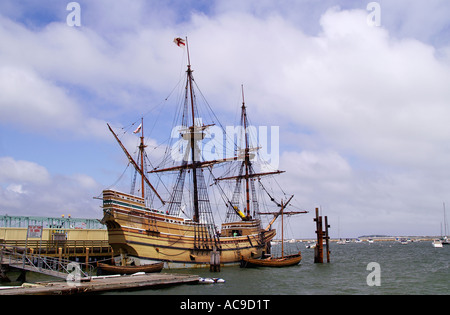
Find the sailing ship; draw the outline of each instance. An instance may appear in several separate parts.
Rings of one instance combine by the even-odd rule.
[[[145,149],[143,119],[140,126],[136,131],[141,133],[138,158],[136,162],[108,123],[109,129],[141,179],[140,196],[109,189],[103,190],[103,223],[107,226],[109,242],[117,258],[124,264],[132,261],[136,265],[143,265],[158,262],[164,262],[164,268],[175,268],[206,267],[213,264],[219,265],[238,264],[242,257],[249,258],[259,258],[271,252],[270,241],[276,236],[276,230],[272,228],[273,220],[266,228],[262,226],[255,189],[256,181],[260,182],[261,177],[279,174],[283,171],[254,172],[251,156],[258,149],[250,147],[247,129],[248,120],[244,98],[241,109],[241,124],[245,134],[245,146],[237,156],[205,161],[200,151],[206,130],[213,124],[205,125],[199,115],[194,78],[186,38],[187,58],[188,62],[187,67],[181,116],[180,140],[186,143],[182,161],[178,165],[157,167],[147,171],[144,163]],[[215,179],[214,183],[218,188],[227,207],[226,217],[219,231],[214,221],[207,182],[204,175],[209,173]],[[176,178],[165,201],[145,173],[153,175],[169,174]],[[215,177],[212,171],[213,166],[226,163],[238,163],[238,175]],[[221,181],[233,181],[235,186],[231,201],[225,194],[220,186]],[[152,197],[162,204],[159,208],[146,204],[145,188],[150,190]],[[243,190],[245,196],[243,203],[239,197]],[[176,43],[186,42],[178,38]]]

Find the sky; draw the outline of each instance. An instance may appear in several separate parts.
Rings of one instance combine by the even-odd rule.
[[[185,72],[186,52],[172,43],[175,37],[188,37],[191,60],[196,82],[215,113],[226,126],[235,124],[240,105],[241,85],[245,85],[245,97],[252,123],[256,126],[277,126],[279,130],[279,169],[287,171],[276,179],[299,208],[311,212],[292,218],[291,227],[295,237],[314,237],[314,210],[317,206],[331,223],[331,237],[354,237],[371,234],[400,235],[440,235],[444,203],[450,205],[450,19],[450,3],[446,0],[333,1],[287,0],[143,1],[102,0],[78,1],[79,10],[62,0],[1,0],[0,6],[0,214],[45,216],[102,217],[101,201],[95,198],[105,189],[113,186],[124,171],[127,161],[105,124],[118,128],[135,124],[143,115],[170,124],[173,118],[172,103],[166,100]],[[156,146],[163,144],[165,130],[152,130],[149,139]],[[131,152],[139,139],[130,135],[124,142]]]

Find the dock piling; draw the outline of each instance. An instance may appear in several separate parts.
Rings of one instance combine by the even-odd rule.
[[[88,272],[89,260],[89,247],[84,248],[86,249],[85,264],[86,262],[86,272]]]
[[[211,254],[210,261],[210,271],[213,272],[220,272],[220,253],[218,252],[216,247],[215,246]]]
[[[0,248],[0,281],[3,282],[11,282],[11,281],[6,274],[6,269],[3,265],[2,263],[3,261],[3,250],[4,249]]]
[[[323,263],[323,239],[322,222],[322,218],[319,214],[319,208],[315,208],[316,217],[314,220],[316,223],[316,229],[315,233],[317,234],[317,243],[315,248],[314,257],[314,263]]]
[[[330,256],[329,243],[329,239],[328,228],[331,226],[328,223],[328,219],[326,215],[325,218],[325,235],[326,247],[327,263],[331,262],[330,261]]]
[[[328,229],[330,226],[328,223],[328,219],[326,215],[325,218],[325,233],[323,230],[323,225],[322,216],[319,216],[319,208],[315,209],[316,214],[316,218],[313,219],[314,222],[316,222],[316,229],[315,233],[317,234],[317,243],[315,248],[314,257],[314,263],[323,263],[323,243],[325,239],[326,245],[327,263],[331,262],[330,261],[329,240]]]

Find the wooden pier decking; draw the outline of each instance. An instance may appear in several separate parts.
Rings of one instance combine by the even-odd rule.
[[[195,275],[182,274],[156,273],[150,274],[139,274],[127,276],[116,276],[94,277],[86,281],[82,281],[78,283],[72,283],[64,281],[46,282],[39,282],[35,284],[18,287],[13,287],[10,289],[0,289],[0,295],[64,295],[83,294],[96,293],[121,290],[134,290],[147,288],[160,285],[170,285],[190,283],[198,283],[199,277]]]

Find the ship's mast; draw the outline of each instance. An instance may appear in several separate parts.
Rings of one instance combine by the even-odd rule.
[[[143,171],[142,163],[141,162],[141,167],[137,164],[127,150],[113,130],[109,124],[107,124],[108,127],[110,131],[128,158],[129,162],[131,163],[136,170],[140,174],[142,178],[154,192],[155,194],[159,199],[164,206],[165,202],[161,197],[145,175]]]
[[[141,166],[140,164],[141,170],[141,191],[142,197],[145,201],[145,183],[144,176],[144,151],[146,146],[144,144],[144,133],[143,116],[141,119],[141,133],[139,151],[140,149],[140,154]]]
[[[192,71],[190,61],[188,41],[186,36],[186,44],[188,60],[187,72],[188,80],[188,85],[190,96],[191,105],[192,123],[192,127],[190,128],[191,136],[190,142],[192,158],[193,189],[194,212],[193,221],[195,222],[199,222],[199,207],[198,194],[197,171],[196,162],[198,162],[196,154],[195,135],[196,128],[195,127],[195,118],[194,101],[192,83]]]
[[[281,205],[282,205],[280,212],[281,210],[281,233],[282,237],[281,248],[282,258],[284,258],[284,208],[283,201],[281,201]]]
[[[252,195],[253,211],[254,215],[257,215],[259,211],[255,188],[254,185],[254,178],[269,175],[276,175],[284,172],[279,170],[270,172],[256,173],[253,168],[252,162],[250,158],[250,151],[259,149],[257,148],[250,148],[250,141],[248,133],[248,119],[246,109],[243,85],[241,87],[242,98],[241,115],[241,123],[245,146],[244,149],[244,156],[238,176],[221,177],[216,180],[236,180],[236,184],[232,203],[234,203],[232,209],[244,222],[252,219],[250,208],[250,192]],[[245,179],[245,208],[244,210],[245,214],[238,209],[238,195],[241,194],[241,180]],[[226,216],[232,219],[231,212]]]
[[[247,118],[245,102],[243,85],[241,86],[242,92],[242,104],[241,121],[241,125],[242,123],[244,129],[245,145],[244,158],[245,170],[246,192],[246,216],[250,218],[250,195],[249,180],[249,176],[250,172],[249,171],[250,166],[249,145],[247,129]]]
[[[180,132],[182,138],[187,141],[187,147],[181,165],[165,168],[155,168],[148,173],[153,173],[178,171],[178,175],[175,186],[170,198],[168,213],[172,215],[178,215],[181,209],[186,172],[192,174],[192,191],[189,193],[193,204],[192,215],[192,220],[197,223],[206,224],[210,230],[210,235],[215,237],[214,223],[205,180],[202,169],[220,163],[237,160],[237,157],[227,158],[208,161],[202,161],[199,143],[204,137],[204,130],[212,125],[206,125],[201,122],[196,104],[196,98],[194,90],[194,84],[193,71],[191,67],[188,42],[186,37],[185,43],[186,43],[188,61],[187,70],[187,76],[185,88],[184,106],[182,116],[182,128]]]
[[[290,211],[286,212],[285,209],[288,205],[294,196],[293,194],[287,201],[288,202],[283,202],[283,200],[282,199],[280,204],[274,200],[273,200],[279,207],[280,205],[280,210],[277,212],[260,212],[260,214],[265,215],[273,215],[273,217],[269,224],[266,228],[265,230],[267,231],[271,229],[272,225],[281,214],[281,242],[282,246],[281,250],[282,254],[282,257],[284,257],[284,215],[288,215],[303,214],[308,213],[308,211]]]

